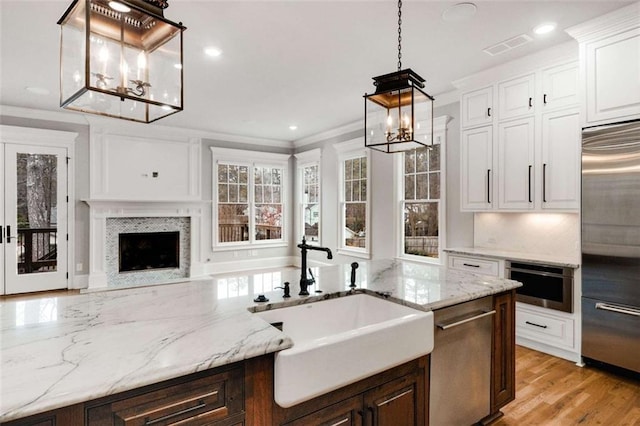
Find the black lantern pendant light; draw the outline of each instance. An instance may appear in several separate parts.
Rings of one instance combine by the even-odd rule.
[[[365,146],[382,152],[389,153],[401,152],[422,147],[429,147],[433,145],[433,97],[423,91],[425,80],[411,69],[402,69],[401,60],[402,56],[401,47],[402,1],[398,0],[398,71],[373,78],[376,89],[375,93],[364,96],[365,100]]]
[[[183,55],[182,34],[186,27],[163,18],[163,11],[168,5],[168,0],[74,0],[57,23],[61,25],[60,74],[61,106],[67,109],[148,123],[183,110]]]

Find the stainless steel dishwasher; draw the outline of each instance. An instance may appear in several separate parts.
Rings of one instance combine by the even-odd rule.
[[[474,424],[490,414],[491,364],[493,317],[493,298],[491,296],[434,311],[435,334],[434,339],[434,349],[431,356],[430,395],[429,415],[430,425],[437,426],[459,425],[466,426]]]

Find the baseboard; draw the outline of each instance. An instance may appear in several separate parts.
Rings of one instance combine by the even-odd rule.
[[[549,345],[545,344],[522,337],[516,335],[516,344],[522,346],[545,353],[577,363],[580,362],[581,356],[577,353],[572,351],[559,348]]]
[[[89,284],[89,276],[88,274],[84,274],[82,275],[74,275],[73,279],[69,285],[69,289],[87,289]]]

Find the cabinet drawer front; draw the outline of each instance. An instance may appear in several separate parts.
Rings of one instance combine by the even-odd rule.
[[[516,329],[517,335],[535,340],[545,344],[567,348],[574,348],[574,321],[571,319],[558,317],[524,310],[519,306],[516,312]]]
[[[499,277],[499,261],[497,260],[481,259],[469,257],[455,256],[449,256],[449,267],[452,269],[462,270]]]
[[[130,397],[91,409],[88,411],[89,424],[108,413],[115,420],[115,424],[126,426],[169,425],[188,424],[194,426],[208,424],[242,412],[243,406],[243,376],[242,369],[237,369],[198,379]]]

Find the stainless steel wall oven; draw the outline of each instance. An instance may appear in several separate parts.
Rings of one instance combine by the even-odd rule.
[[[566,312],[573,312],[573,268],[527,263],[512,261],[506,261],[506,277],[512,279],[522,282],[523,286],[516,289],[516,300],[520,302],[535,305]]]

